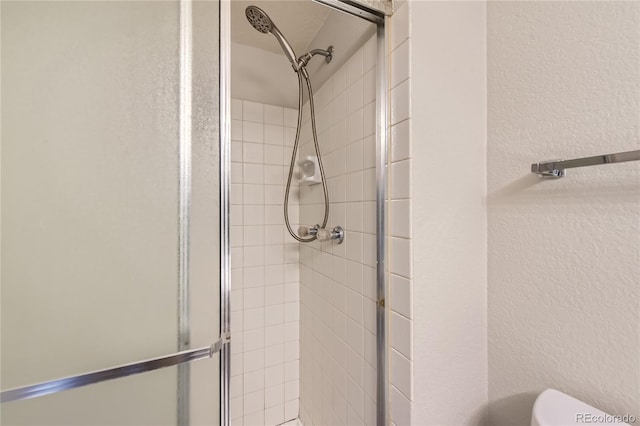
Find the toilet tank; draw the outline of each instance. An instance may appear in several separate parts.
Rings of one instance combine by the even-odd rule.
[[[577,425],[612,426],[630,426],[625,421],[626,419],[619,417],[617,418],[601,411],[583,402],[563,393],[553,389],[547,389],[538,396],[534,404],[532,414],[531,426],[572,426]]]

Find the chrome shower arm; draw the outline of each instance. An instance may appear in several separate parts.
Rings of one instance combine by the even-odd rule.
[[[322,49],[314,49],[300,56],[297,61],[300,67],[306,66],[313,56],[320,55],[325,57],[325,62],[330,63],[332,59],[334,50],[333,46],[329,46],[326,50]]]

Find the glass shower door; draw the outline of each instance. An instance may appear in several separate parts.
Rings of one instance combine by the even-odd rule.
[[[219,339],[219,243],[218,74],[219,2],[137,1],[64,2],[1,1],[2,222],[1,227],[1,367],[2,391],[167,355],[191,348],[207,348]],[[1,424],[119,425],[216,424],[219,418],[219,370],[218,353],[211,358],[34,398],[1,404]]]

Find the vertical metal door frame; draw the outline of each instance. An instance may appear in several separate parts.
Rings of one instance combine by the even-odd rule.
[[[177,297],[178,303],[178,334],[177,351],[189,350],[190,345],[189,271],[190,225],[192,151],[192,64],[193,35],[192,14],[192,0],[180,0],[180,53],[179,136],[179,223],[178,272],[179,276]],[[190,364],[182,364],[177,366],[177,426],[189,426],[190,402]]]
[[[388,58],[387,39],[388,17],[384,16],[384,22],[377,24],[376,106],[376,251],[376,292],[377,296],[376,317],[377,388],[377,407],[376,422],[378,426],[383,426],[389,424],[388,401],[388,355],[387,351],[388,329],[386,312],[388,308],[387,297],[387,224],[388,170],[388,133],[389,129],[388,120]]]
[[[230,81],[231,43],[230,0],[219,0],[220,14],[219,27],[220,31],[219,40],[220,106],[219,110],[220,120],[220,277],[220,335],[224,342],[220,354],[220,426],[226,426],[230,425],[230,363],[231,359],[230,322],[231,261],[230,234],[230,175],[231,163],[230,159],[231,151],[231,118],[230,103],[231,91]]]

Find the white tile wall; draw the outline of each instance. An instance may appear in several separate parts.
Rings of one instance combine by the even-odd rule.
[[[315,100],[319,137],[331,198],[329,228],[339,224],[345,228],[346,238],[344,244],[314,242],[300,246],[301,305],[300,310],[300,414],[304,425],[354,425],[375,424],[376,391],[375,315],[375,37],[371,37],[318,91]],[[311,226],[321,221],[323,209],[322,188],[317,186],[300,188],[300,222]],[[308,119],[303,128],[301,155],[310,155],[314,153]]]
[[[276,425],[297,418],[299,409],[299,287],[298,244],[286,231],[283,218],[283,199],[297,116],[295,110],[236,99],[232,99],[232,184],[231,191],[232,311],[231,410],[232,424],[249,426]],[[290,218],[296,229],[298,221],[298,189],[295,185],[291,193]]]
[[[318,134],[331,198],[329,226],[342,225],[348,234],[345,243],[295,244],[284,228],[282,217],[284,186],[295,130],[297,110],[233,99],[232,106],[232,320],[233,340],[231,413],[233,425],[279,424],[299,416],[305,425],[375,424],[376,398],[375,307],[375,37],[373,37],[315,93]],[[390,240],[389,282],[390,384],[390,406],[393,425],[411,425],[413,408],[412,275],[411,205],[410,74],[409,2],[402,2],[392,18],[391,88],[390,199],[389,210]],[[300,206],[294,190],[290,210],[292,222],[312,225],[321,221],[323,204],[321,186],[300,187]],[[306,104],[300,156],[314,154]]]
[[[391,310],[389,327],[390,343],[390,407],[392,423],[397,426],[411,425],[412,419],[414,394],[413,389],[413,303],[412,299],[413,289],[411,205],[412,201],[411,171],[412,165],[411,154],[410,113],[411,109],[410,48],[409,8],[411,2],[402,2],[392,17],[391,56],[391,150],[389,223],[390,227],[389,295]]]

